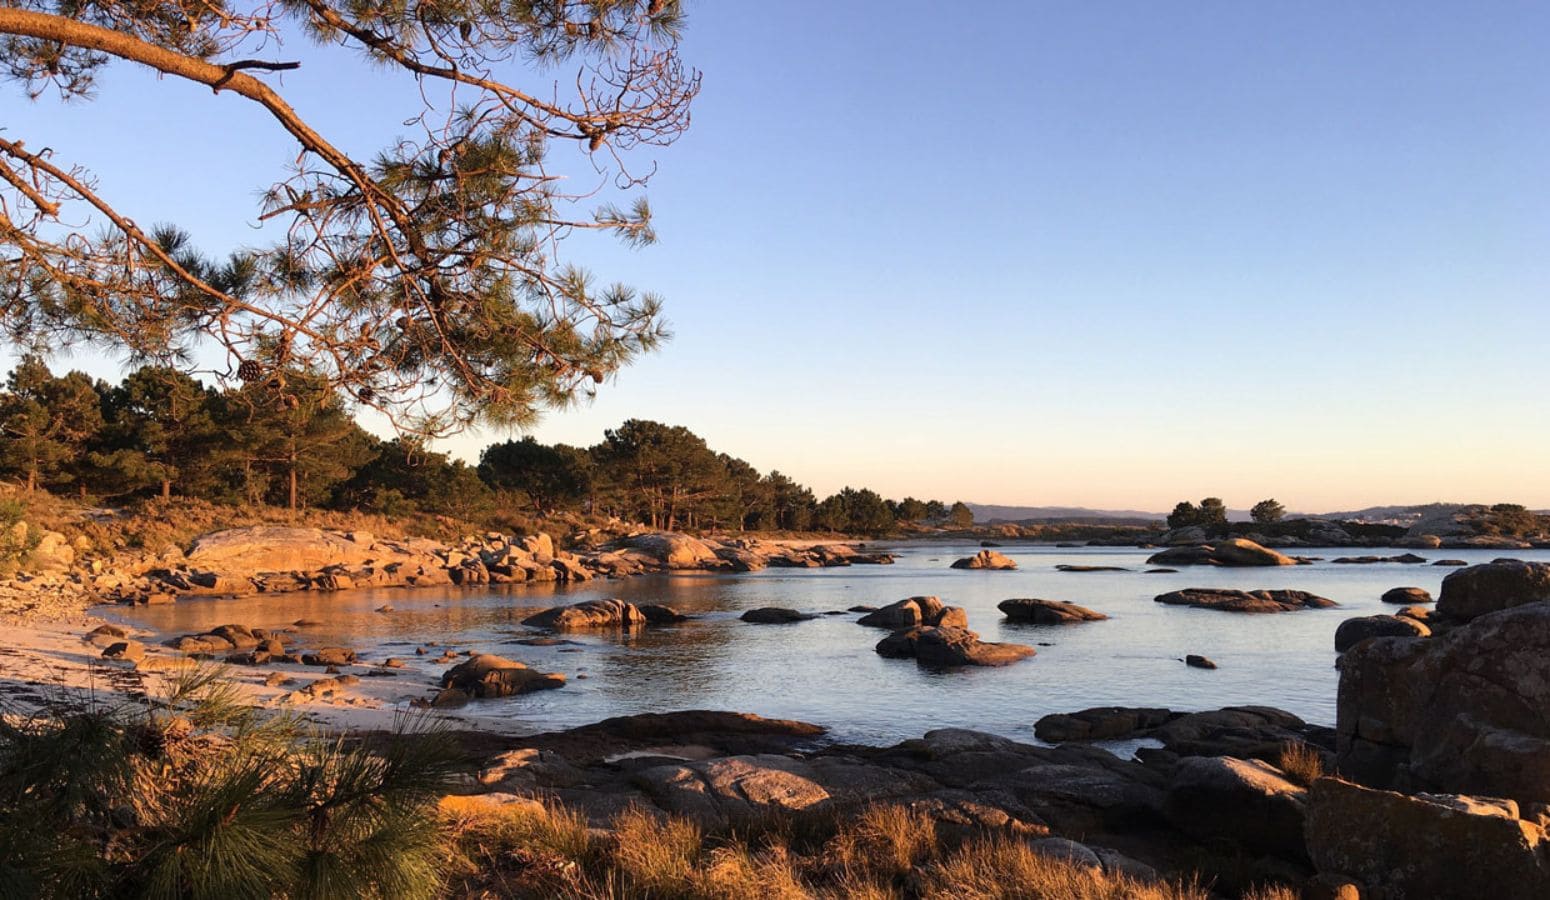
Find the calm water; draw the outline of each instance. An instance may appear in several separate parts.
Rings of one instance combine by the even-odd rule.
[[[1449,567],[1391,564],[1236,569],[1186,568],[1175,574],[1143,574],[1149,551],[1121,548],[1002,547],[1021,567],[1015,572],[954,571],[947,564],[979,549],[973,544],[905,544],[895,565],[813,570],[774,569],[752,574],[655,576],[566,587],[510,586],[260,596],[229,600],[195,600],[123,614],[132,621],[167,633],[194,632],[228,622],[277,627],[306,616],[325,624],[305,631],[307,643],[350,645],[371,662],[398,655],[427,681],[447,667],[413,655],[415,644],[427,642],[500,654],[570,678],[564,689],[480,703],[480,714],[505,715],[541,731],[578,725],[615,715],[694,708],[737,710],[825,724],[838,739],[882,743],[918,736],[931,728],[960,725],[1030,740],[1033,723],[1044,714],[1100,705],[1139,705],[1201,710],[1234,704],[1268,704],[1286,709],[1316,723],[1334,724],[1337,676],[1332,641],[1338,623],[1350,616],[1394,610],[1378,599],[1391,586],[1418,586],[1436,594]],[[769,604],[819,612],[864,604],[878,606],[921,593],[967,608],[971,627],[985,639],[1039,645],[1037,657],[1006,668],[931,672],[908,660],[883,660],[871,648],[886,632],[856,625],[854,613],[787,625],[752,625],[737,620],[740,611]],[[609,596],[671,605],[700,619],[632,634],[572,634],[581,646],[531,647],[506,642],[533,634],[519,622],[540,608]],[[1338,601],[1344,608],[1269,615],[1247,615],[1163,606],[1153,596],[1184,587],[1301,588]],[[1005,623],[995,604],[1012,596],[1069,600],[1110,615],[1109,621],[1054,628]],[[1422,556],[1483,562],[1503,555],[1550,561],[1550,551],[1447,551],[1421,551]],[[1061,563],[1128,567],[1130,572],[1062,573],[1053,568]],[[1220,664],[1216,671],[1191,670],[1179,660],[1187,653],[1204,654]],[[1297,552],[1328,557],[1405,551],[1321,550]],[[387,602],[395,612],[373,612]]]

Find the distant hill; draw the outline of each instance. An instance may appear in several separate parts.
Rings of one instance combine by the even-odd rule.
[[[1165,520],[1168,513],[1137,510],[1110,510],[1079,507],[1040,506],[1014,506],[968,503],[978,524],[1015,523],[1073,523],[1127,525],[1145,525]],[[1287,512],[1286,518],[1307,518],[1409,526],[1423,519],[1444,518],[1471,505],[1461,503],[1434,502],[1426,504],[1375,506],[1355,510],[1320,513]],[[1251,521],[1249,511],[1245,509],[1228,509],[1228,519],[1232,522]]]
[[[1385,506],[1375,506],[1357,510],[1333,512],[1307,515],[1312,518],[1386,524],[1409,525],[1428,517],[1441,517],[1453,514],[1470,504],[1435,502],[1430,504]]]
[[[1129,524],[1146,525],[1160,522],[1166,518],[1166,513],[1132,510],[1106,510],[1077,507],[1025,507],[968,503],[976,523],[987,524],[1010,523],[1085,523],[1123,525]]]

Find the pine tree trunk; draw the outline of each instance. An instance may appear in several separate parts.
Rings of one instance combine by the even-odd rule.
[[[37,480],[37,468],[35,464],[28,469],[27,492],[32,493],[36,490]]]
[[[290,441],[289,468],[289,509],[293,514],[297,509],[297,486],[298,450],[296,436],[292,435]]]
[[[171,479],[163,479],[161,483],[161,495],[162,499],[170,499],[171,493]]]

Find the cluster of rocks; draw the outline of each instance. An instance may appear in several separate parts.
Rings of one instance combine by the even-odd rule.
[[[91,550],[90,542],[82,536],[72,542],[63,534],[18,519],[0,534],[0,546],[5,554],[31,573],[64,572],[74,564],[78,553]]]
[[[1550,896],[1550,621],[1550,565],[1503,559],[1448,574],[1433,609],[1414,604],[1395,616],[1368,616],[1342,624],[1338,637],[1340,680],[1337,720],[1337,758],[1340,773],[1355,784],[1326,779],[1314,784],[1308,802],[1308,850],[1314,866],[1358,880],[1377,896]],[[1426,593],[1410,588],[1391,591],[1383,599],[1391,603],[1424,602]]]
[[[285,644],[289,636],[282,630],[250,627],[240,624],[224,624],[203,633],[183,635],[165,640],[165,645],[185,654],[197,657],[210,657],[226,652],[228,662],[251,665],[258,665],[272,662],[329,666],[354,662],[355,652],[335,647],[323,648],[305,655],[287,652]]]
[[[890,629],[891,633],[875,644],[874,651],[885,658],[908,658],[931,667],[1004,666],[1035,655],[1034,648],[1019,644],[981,641],[979,633],[969,630],[967,612],[963,608],[946,605],[936,596],[919,596],[904,599],[879,609],[867,611],[858,621],[860,625]]]
[[[8,571],[14,566],[19,573],[0,579],[0,620],[33,622],[37,621],[67,619],[77,615],[95,600],[85,577],[73,567],[79,557],[92,549],[86,537],[77,537],[73,542],[61,533],[23,521],[17,521],[0,531],[0,560]]]
[[[689,618],[666,605],[637,605],[612,598],[586,601],[542,611],[523,620],[523,625],[560,631],[596,629],[616,629],[627,630],[651,625],[672,624]]]
[[[365,532],[335,532],[312,528],[253,526],[213,532],[197,538],[185,553],[177,546],[121,566],[105,566],[97,559],[83,576],[85,585],[107,599],[140,604],[170,603],[180,596],[218,596],[253,593],[544,582],[576,583],[599,577],[621,577],[654,572],[701,571],[753,571],[769,566],[806,568],[892,563],[893,556],[837,543],[800,548],[761,540],[713,541],[675,533],[646,533],[626,537],[598,549],[574,552],[558,549],[548,534],[514,537],[492,532],[449,545],[426,539],[384,539]]]
[[[873,803],[895,803],[927,816],[942,834],[989,834],[1050,848],[1101,870],[1147,877],[1197,867],[1202,859],[1253,861],[1251,876],[1299,885],[1306,896],[1385,897],[1497,896],[1509,899],[1550,896],[1550,602],[1550,566],[1500,562],[1450,575],[1438,603],[1453,629],[1432,638],[1388,637],[1365,640],[1342,656],[1339,722],[1334,730],[1271,707],[1239,707],[1193,713],[1157,708],[1102,707],[1043,717],[1033,727],[1041,746],[963,729],[943,729],[885,748],[821,745],[819,727],[728,713],[694,712],[617,719],[559,734],[519,738],[489,759],[472,787],[576,807],[600,824],[628,807],[687,817],[708,828],[732,828],[776,814],[846,810]],[[881,622],[922,622],[949,609],[922,597],[895,603]],[[922,644],[937,626],[916,624],[892,633],[884,642]],[[1126,760],[1097,745],[1117,741],[1147,743]],[[1206,866],[1228,892],[1247,888]]]
[[[1196,714],[1111,708],[1042,719],[1038,736],[1059,746],[1042,746],[964,729],[940,729],[886,748],[821,745],[819,727],[732,713],[697,711],[614,719],[566,732],[518,739],[488,758],[472,788],[575,807],[599,825],[626,808],[683,816],[709,829],[731,829],[778,814],[841,813],[874,803],[896,804],[925,816],[942,836],[999,835],[1106,872],[1151,880],[1221,846],[1274,846],[1303,861],[1286,863],[1293,872],[1312,877],[1301,842],[1301,799],[1307,792],[1268,764],[1287,742],[1303,743],[1327,754],[1334,735],[1277,710],[1243,707]],[[1135,759],[1122,759],[1089,741],[1149,737],[1163,745]]]
[[[1390,547],[1420,549],[1522,549],[1543,544],[1507,536],[1479,532],[1477,519],[1485,510],[1481,506],[1472,513],[1425,518],[1409,527],[1345,523],[1320,519],[1306,519],[1284,522],[1279,528],[1247,532],[1243,538],[1268,547]],[[1144,541],[1144,545],[1183,546],[1212,543],[1212,537],[1203,526],[1186,526],[1152,534]],[[1136,543],[1132,540],[1121,539],[1116,541],[1092,541],[1088,544]]]
[[[1340,660],[1341,682],[1339,718],[1341,767],[1373,785],[1410,790],[1480,791],[1526,803],[1550,804],[1550,601],[1550,564],[1500,560],[1452,572],[1445,580],[1425,633],[1373,637],[1347,646]]]
[[[361,659],[355,650],[336,646],[323,646],[310,649],[288,648],[295,630],[306,626],[302,619],[290,629],[268,629],[237,624],[222,625],[202,633],[184,635],[166,640],[164,645],[195,658],[222,658],[225,662],[242,665],[300,665],[323,668],[336,677],[317,679],[281,698],[290,703],[328,699],[359,682],[359,676],[339,673],[347,667],[364,667],[368,675],[391,675],[405,663],[392,657],[374,666]],[[441,708],[460,706],[475,698],[496,698],[562,687],[566,680],[563,674],[537,672],[524,664],[491,654],[467,652],[464,659],[441,676],[439,691],[428,701],[416,701],[416,705]],[[105,624],[84,635],[84,640],[103,648],[102,658],[138,662],[144,657],[145,648],[118,625]],[[273,672],[266,683],[273,687],[295,681],[283,672]],[[449,663],[459,658],[450,650],[432,662]],[[616,603],[620,601],[593,601],[597,603]],[[423,646],[415,652],[425,654]]]

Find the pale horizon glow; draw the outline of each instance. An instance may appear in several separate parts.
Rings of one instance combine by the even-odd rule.
[[[926,2],[730,4],[690,1],[685,55],[706,77],[689,134],[664,153],[649,191],[662,243],[639,251],[582,238],[570,252],[599,275],[663,293],[676,338],[604,386],[595,403],[546,415],[535,437],[587,446],[628,417],[680,424],[765,471],[776,468],[825,495],[846,485],[946,501],[1167,511],[1177,500],[1219,496],[1236,509],[1273,496],[1292,510],[1318,512],[1391,504],[1509,501],[1550,508],[1546,352],[1550,271],[1550,9],[1538,4],[1206,2],[1183,5],[988,2],[966,16]],[[247,239],[261,189],[295,153],[269,122],[240,102],[115,65],[104,76],[94,104],[27,103],[10,87],[5,133],[85,164],[137,222],[176,220],[216,253]],[[343,57],[273,79],[295,106],[364,155],[398,133],[401,105],[372,109],[389,77]],[[458,435],[441,447],[468,459],[501,434]],[[112,359],[59,359],[114,379]],[[556,160],[581,176],[586,162],[557,147]]]

